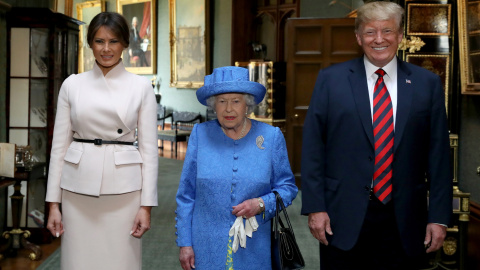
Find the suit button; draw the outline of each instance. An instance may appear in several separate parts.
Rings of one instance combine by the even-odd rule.
[[[119,129],[117,130],[118,134],[122,134],[123,130],[121,129]]]
[[[364,188],[367,192],[368,190],[369,192],[370,188],[369,186],[365,186]]]
[[[369,161],[372,161],[373,160],[372,156],[370,156],[368,157]]]

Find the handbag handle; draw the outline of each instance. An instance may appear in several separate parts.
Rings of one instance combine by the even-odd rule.
[[[276,191],[272,191],[275,195],[276,199],[276,211],[274,227],[275,235],[275,239],[276,239],[279,233],[278,228],[279,223],[282,228],[286,228],[285,227],[280,217],[280,211],[282,211],[285,217],[288,227],[291,231],[293,237],[295,238],[291,224],[287,213],[286,208],[283,202],[283,200],[279,193]]]

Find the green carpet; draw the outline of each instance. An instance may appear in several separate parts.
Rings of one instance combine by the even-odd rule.
[[[174,212],[176,208],[175,197],[183,165],[183,161],[163,158],[159,158],[159,173],[158,192],[159,206],[152,209],[152,223],[151,230],[144,235],[143,240],[143,265],[142,269],[147,270],[159,269],[172,270],[181,269],[178,259],[178,248],[175,243],[175,214]],[[319,257],[318,242],[310,234],[307,224],[307,217],[300,216],[301,200],[301,192],[288,209],[288,213],[300,248],[305,260],[306,265],[306,269],[319,269]],[[56,270],[60,269],[60,249],[57,249],[54,253],[45,260],[36,270]]]

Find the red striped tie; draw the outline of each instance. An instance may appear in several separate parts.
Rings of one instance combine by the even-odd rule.
[[[373,189],[374,193],[381,202],[385,204],[391,200],[392,182],[392,167],[393,155],[394,135],[393,114],[393,110],[390,96],[385,85],[383,77],[385,73],[384,69],[379,69],[374,73],[378,74],[378,78],[375,84],[373,106],[373,124],[374,132],[375,154],[375,163],[373,181]]]

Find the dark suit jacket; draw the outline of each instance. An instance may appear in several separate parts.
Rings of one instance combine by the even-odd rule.
[[[141,49],[140,46],[140,45],[143,41],[143,39],[139,36],[139,32],[138,29],[135,29],[131,28],[130,31],[130,42],[129,47],[133,50]],[[136,32],[137,32],[137,36],[135,36],[135,30]]]
[[[328,237],[329,243],[343,250],[350,250],[358,239],[369,201],[369,192],[374,170],[374,149],[372,119],[363,57],[352,60],[323,69],[319,72],[304,125],[302,157],[302,214],[326,211],[330,217],[333,235]],[[449,141],[443,90],[440,78],[431,72],[398,59],[397,78],[398,87],[394,147],[393,176],[393,201],[399,232],[404,248],[409,255],[415,255],[425,251],[423,244],[427,223],[449,224],[452,211],[452,181],[449,157]],[[427,190],[431,193],[427,210]]]

